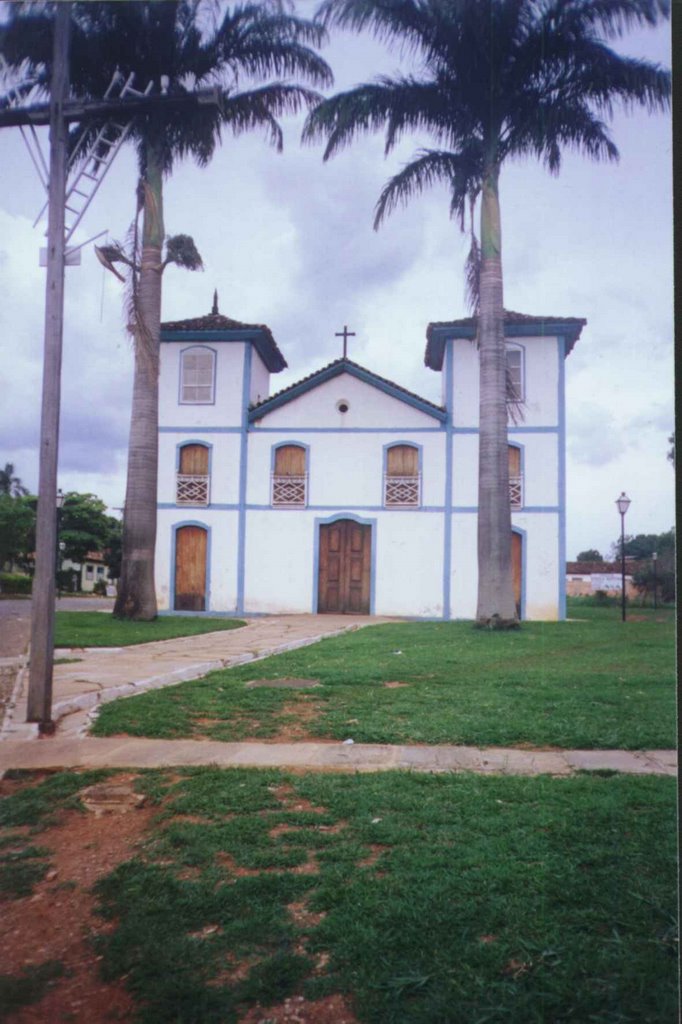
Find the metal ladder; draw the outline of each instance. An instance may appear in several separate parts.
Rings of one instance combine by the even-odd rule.
[[[92,142],[86,143],[84,138],[74,149],[67,166],[67,186],[65,198],[65,244],[66,246],[83,217],[132,127],[131,120],[123,124],[113,120],[103,125]],[[133,88],[134,72],[126,78],[117,69],[104,95],[105,100],[111,97],[119,86],[118,99],[130,96],[141,98],[149,94],[153,87],[153,81],[149,82],[143,93]],[[34,227],[46,211],[48,205],[46,202],[34,222]]]

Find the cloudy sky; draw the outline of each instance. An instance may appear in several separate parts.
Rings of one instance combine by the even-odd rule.
[[[181,163],[165,187],[166,231],[193,234],[206,270],[195,275],[169,267],[164,278],[163,320],[207,314],[217,287],[221,312],[240,321],[268,323],[290,367],[271,382],[276,391],[341,355],[337,332],[346,324],[356,332],[348,354],[358,362],[431,400],[440,401],[440,376],[422,365],[428,321],[465,317],[463,267],[467,245],[455,222],[448,220],[446,190],[438,188],[394,214],[377,233],[372,230],[373,208],[384,181],[428,138],[413,138],[385,161],[381,137],[368,137],[325,165],[318,147],[300,147],[300,120],[285,121],[285,151],[278,156],[261,137],[226,138],[208,170]],[[666,455],[673,424],[673,349],[671,124],[668,115],[649,115],[615,116],[614,136],[621,153],[620,164],[592,164],[568,153],[558,179],[530,161],[505,167],[501,182],[506,307],[529,314],[586,317],[588,324],[567,363],[568,558],[589,546],[607,553],[621,527],[614,501],[623,489],[633,501],[626,519],[627,533],[669,530],[674,520],[674,474]],[[99,265],[89,245],[79,267],[67,268],[59,477],[61,489],[95,492],[114,509],[124,502],[132,359],[122,313],[122,286]],[[17,128],[0,131],[0,238],[2,385],[0,404],[0,463],[11,462],[27,487],[37,489],[45,272],[37,265],[46,222],[31,226],[45,198]],[[107,228],[110,238],[123,238],[132,217],[136,171],[132,151],[122,151],[83,221],[79,242]],[[399,68],[400,58],[372,40],[336,33],[323,55],[334,69],[337,90]],[[618,46],[622,51],[670,64],[670,28],[632,34]],[[310,15],[315,5],[304,0],[299,10]]]

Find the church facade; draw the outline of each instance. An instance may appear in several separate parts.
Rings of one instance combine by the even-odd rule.
[[[207,317],[162,324],[159,426],[159,477],[156,576],[160,610],[236,615],[329,612],[451,619],[475,617],[477,581],[478,363],[472,318],[428,325],[425,363],[442,377],[442,400],[439,406],[344,357],[273,395],[269,378],[287,365],[268,327],[240,323],[218,314],[216,306]],[[565,616],[565,359],[579,337],[585,320],[505,314],[508,371],[523,414],[508,429],[515,593],[522,619],[557,619]]]

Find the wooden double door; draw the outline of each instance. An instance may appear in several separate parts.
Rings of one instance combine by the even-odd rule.
[[[177,528],[176,532],[175,555],[175,578],[174,609],[188,611],[206,611],[207,547],[207,531],[200,526],[188,525]]]
[[[370,614],[371,564],[371,526],[360,524],[352,520],[341,520],[320,527],[319,548],[318,597],[318,613]]]

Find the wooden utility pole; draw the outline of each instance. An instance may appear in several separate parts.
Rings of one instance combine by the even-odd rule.
[[[64,232],[67,159],[67,125],[62,111],[69,95],[69,64],[70,2],[56,4],[50,107],[49,208],[48,220],[46,297],[39,475],[35,563],[35,573],[33,583],[27,722],[38,722],[41,733],[53,733],[54,725],[51,719],[55,598],[55,553],[57,541],[56,503],[63,323],[64,270],[65,258]]]

